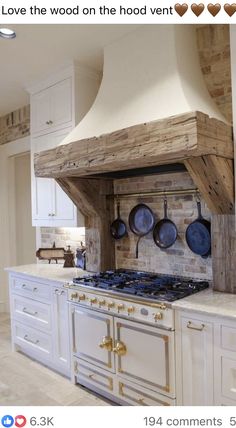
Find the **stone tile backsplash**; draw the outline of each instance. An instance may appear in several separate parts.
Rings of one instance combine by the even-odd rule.
[[[211,258],[204,259],[191,252],[186,243],[185,238],[185,232],[187,227],[197,216],[196,202],[194,196],[190,195],[184,196],[168,196],[168,214],[171,220],[176,223],[179,233],[176,243],[170,248],[166,250],[161,250],[154,243],[151,232],[147,237],[142,238],[139,245],[139,258],[135,259],[135,249],[137,238],[129,229],[128,236],[116,242],[116,267],[142,270],[168,274],[180,275],[190,277],[212,279],[212,263]],[[194,184],[187,172],[182,173],[166,174],[120,180],[114,181],[115,193],[124,193],[180,189],[195,188]],[[130,210],[137,204],[143,202],[147,204],[154,212],[157,220],[163,218],[163,198],[159,197],[133,197],[129,199],[121,199],[120,205],[121,216],[128,226],[128,218]],[[202,213],[204,217],[210,220],[211,215],[204,201],[202,201]]]

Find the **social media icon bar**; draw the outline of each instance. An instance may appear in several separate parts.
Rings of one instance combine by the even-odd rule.
[[[1,422],[3,427],[12,427],[14,423],[14,418],[10,415],[6,415],[2,417]]]
[[[25,416],[21,415],[17,415],[15,418],[15,426],[19,428],[23,428],[26,424],[27,420],[26,420]]]

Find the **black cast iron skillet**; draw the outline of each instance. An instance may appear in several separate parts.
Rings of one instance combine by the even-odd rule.
[[[211,223],[207,220],[202,217],[201,210],[201,205],[200,201],[197,201],[198,216],[197,219],[188,226],[186,232],[186,241],[191,251],[203,257],[208,257],[211,253]]]
[[[174,222],[169,219],[167,215],[167,200],[168,199],[164,198],[164,218],[157,222],[157,223],[153,231],[153,238],[155,243],[159,248],[166,249],[170,247],[174,244],[176,240],[178,235],[178,231],[176,226]]]
[[[120,205],[121,204],[117,203],[117,217],[112,223],[110,227],[110,232],[114,239],[118,240],[123,238],[127,233],[127,228],[125,222],[121,219],[120,214]]]
[[[138,239],[136,245],[136,258],[138,258],[138,248],[140,239],[152,231],[153,227],[154,227],[155,219],[154,213],[152,211],[147,205],[143,204],[137,204],[131,211],[129,215],[129,226],[131,230],[134,234],[138,236]]]

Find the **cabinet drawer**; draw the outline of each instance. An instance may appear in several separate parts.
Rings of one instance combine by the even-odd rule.
[[[46,331],[51,331],[51,305],[46,304],[13,294],[12,297],[12,315],[14,319],[24,323],[25,324],[30,324],[31,327],[35,327],[41,330]]]
[[[230,359],[231,358],[222,357],[221,360],[221,364],[222,374],[221,378],[222,386],[222,394],[223,396],[231,399],[236,400],[236,360]]]
[[[40,300],[48,302],[50,299],[50,288],[48,285],[44,284],[28,279],[26,279],[18,277],[14,277],[12,278],[11,287],[11,291],[21,295],[24,296],[29,297],[33,299]]]
[[[80,360],[75,358],[74,361],[74,373],[77,378],[78,383],[84,384],[85,382],[86,386],[88,383],[98,388],[105,390],[110,393],[113,391],[113,380],[112,376],[108,373],[99,368],[97,368]]]
[[[221,346],[223,349],[236,352],[236,328],[224,325],[221,325],[220,330],[220,334]]]
[[[13,342],[19,345],[22,350],[27,352],[27,349],[31,353],[35,354],[36,358],[40,360],[40,357],[45,360],[52,360],[52,341],[51,336],[29,327],[20,323],[13,321],[13,327],[12,325],[13,333]]]
[[[133,405],[146,406],[166,406],[175,405],[175,400],[169,398],[145,389],[140,387],[140,386],[120,379],[118,385],[118,394],[120,399],[128,403]]]

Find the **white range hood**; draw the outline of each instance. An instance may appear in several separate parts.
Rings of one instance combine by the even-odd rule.
[[[103,79],[96,100],[87,115],[61,144],[65,144],[87,138],[98,136],[141,123],[148,122],[192,111],[201,111],[212,117],[225,121],[209,94],[205,85],[200,67],[196,43],[195,27],[191,25],[146,25],[132,32],[114,43],[107,46],[104,51],[104,62]]]

